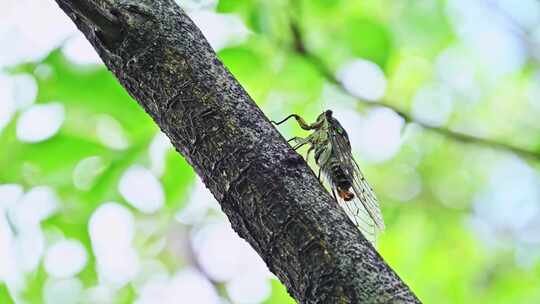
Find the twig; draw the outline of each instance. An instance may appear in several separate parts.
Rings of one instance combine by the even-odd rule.
[[[530,150],[504,143],[491,139],[483,138],[455,131],[445,128],[432,126],[426,123],[413,118],[411,114],[399,108],[387,101],[371,102],[358,98],[350,93],[323,61],[316,55],[309,51],[304,42],[301,32],[297,23],[291,21],[290,25],[293,38],[293,43],[295,51],[310,61],[313,65],[326,80],[336,86],[340,91],[349,96],[354,98],[365,106],[370,107],[385,107],[391,109],[404,119],[407,123],[414,123],[425,129],[439,134],[460,142],[475,144],[492,148],[511,152],[523,157],[538,160],[540,160],[540,152]]]

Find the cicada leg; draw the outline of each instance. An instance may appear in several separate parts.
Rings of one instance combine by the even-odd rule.
[[[306,162],[309,158],[309,156],[312,150],[313,152],[314,148],[313,146],[310,146],[308,150],[307,149],[306,158]]]
[[[272,121],[271,122],[277,125],[279,125],[285,122],[291,118],[295,118],[302,129],[306,130],[310,130],[319,128],[320,126],[320,122],[318,125],[317,123],[311,124],[306,123],[304,119],[298,115],[296,114],[291,114],[284,119],[278,122]]]
[[[296,141],[302,140],[304,138],[298,137],[293,137],[288,140],[287,141],[287,142]]]
[[[303,146],[309,142],[306,138],[296,137],[294,137],[288,140],[288,142],[290,142],[295,141],[296,143],[293,147],[294,150],[296,150]]]
[[[332,194],[337,205],[338,204],[339,205],[337,197],[334,189],[332,187]]]
[[[301,143],[300,143],[294,146],[293,149],[294,150],[296,150],[300,148],[306,144],[308,142],[303,142]]]

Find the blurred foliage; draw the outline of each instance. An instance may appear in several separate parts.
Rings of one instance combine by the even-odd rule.
[[[326,107],[341,109],[347,123],[359,161],[380,199],[387,227],[379,242],[379,252],[422,301],[429,303],[540,303],[540,242],[535,235],[540,234],[540,198],[535,191],[540,188],[538,159],[523,158],[499,147],[464,143],[430,130],[431,126],[478,135],[540,154],[540,127],[537,118],[540,113],[540,80],[533,42],[522,36],[539,30],[540,23],[495,48],[520,48],[518,55],[498,54],[501,66],[515,61],[513,68],[501,71],[499,65],[488,62],[490,53],[480,53],[476,44],[483,36],[482,19],[492,20],[494,13],[500,22],[484,35],[512,35],[520,16],[485,4],[475,20],[464,19],[479,5],[457,0],[406,1],[284,0],[220,0],[215,7],[217,13],[238,15],[251,33],[246,40],[216,51],[219,57],[269,117],[280,118],[290,113],[297,113],[311,120]],[[195,174],[186,161],[170,148],[163,154],[164,170],[155,174],[163,188],[166,206],[150,214],[137,209],[120,193],[118,185],[123,174],[136,163],[150,169],[155,164],[150,151],[158,131],[152,120],[102,65],[78,65],[70,61],[60,47],[41,60],[9,67],[5,71],[11,75],[30,74],[37,80],[38,89],[36,104],[59,101],[65,108],[65,122],[53,137],[37,143],[21,142],[17,136],[17,122],[23,111],[18,111],[0,134],[0,184],[17,183],[27,191],[35,186],[48,185],[58,194],[61,204],[56,212],[41,223],[47,244],[63,238],[79,240],[88,254],[88,263],[77,276],[85,288],[92,288],[101,280],[89,230],[89,222],[96,209],[106,202],[118,202],[135,215],[135,246],[143,262],[159,260],[170,274],[194,263],[178,239],[190,229],[175,222],[175,215],[185,209],[195,182]],[[362,131],[377,106],[336,89],[321,71],[321,64],[337,75],[350,61],[359,59],[373,63],[386,77],[385,103],[409,114],[420,123],[405,124],[398,130],[399,149],[382,161],[370,161],[362,152],[380,144],[389,135],[379,128]],[[48,276],[41,261],[36,269],[25,275],[26,287],[21,297],[29,303],[41,303]],[[105,165],[86,188],[75,187],[73,174],[81,160],[98,156]],[[112,147],[100,138],[99,122],[104,120],[118,123],[127,144],[124,148]],[[270,296],[262,303],[294,303],[283,286],[272,278]],[[115,303],[131,303],[138,298],[137,283],[132,282],[115,291]],[[299,25],[303,46],[321,60],[317,62],[295,49],[295,38],[291,31],[292,21]],[[505,190],[506,179],[493,180],[499,172],[509,172],[509,180],[516,179],[515,188]],[[0,284],[0,303],[13,303],[7,286]],[[306,134],[291,124],[279,128],[287,136]],[[359,134],[373,135],[357,149]],[[227,298],[227,288],[219,288],[222,297]],[[529,172],[532,177],[520,182]],[[540,11],[538,4],[530,10]],[[421,101],[426,94],[432,99]],[[515,56],[526,56],[522,62]],[[469,38],[476,31],[476,39]]]

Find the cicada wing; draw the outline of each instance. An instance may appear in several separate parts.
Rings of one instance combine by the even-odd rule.
[[[354,225],[361,231],[365,238],[369,240],[373,244],[375,244],[376,238],[379,230],[376,225],[371,216],[367,211],[362,202],[360,197],[356,195],[351,201],[346,201],[341,197],[337,193],[336,185],[334,183],[328,170],[323,167],[323,176],[325,181],[328,185],[334,197],[339,205],[345,212]]]
[[[362,233],[365,238],[373,244],[376,245],[376,240],[379,230],[372,219],[368,212],[367,212],[359,198],[355,197],[353,200],[347,201],[343,200],[340,196],[334,195],[336,198],[340,206],[345,212],[349,218]]]
[[[360,196],[356,195],[352,200],[346,201],[337,194],[337,186],[331,177],[330,170],[326,164],[321,167],[325,183],[328,185],[334,197],[339,205],[345,212],[354,225],[361,231],[365,238],[375,245],[376,238],[380,230],[377,226],[365,207]]]
[[[346,208],[351,209],[352,216],[358,219],[357,222],[368,222],[369,229],[373,229],[368,234],[377,235],[385,229],[384,221],[382,215],[377,199],[373,190],[366,180],[359,167],[352,156],[350,143],[346,137],[339,134],[336,130],[332,130],[330,135],[333,151],[338,158],[343,169],[348,176],[350,176],[352,183],[352,190],[356,196],[352,201],[344,202]]]

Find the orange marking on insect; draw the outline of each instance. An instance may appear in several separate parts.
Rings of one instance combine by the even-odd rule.
[[[338,189],[338,193],[339,197],[341,197],[344,201],[348,201],[352,200],[355,196],[354,193],[353,193],[348,190]]]

